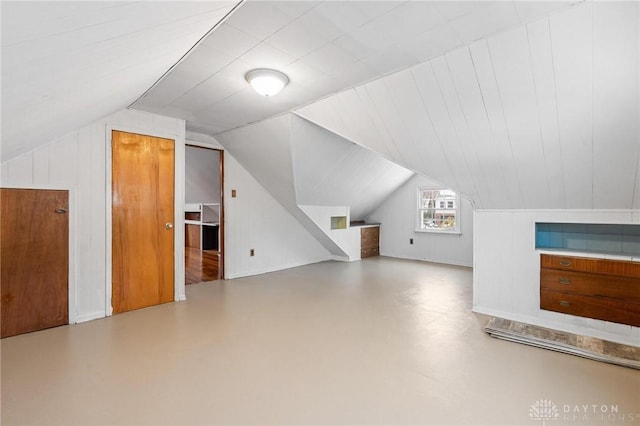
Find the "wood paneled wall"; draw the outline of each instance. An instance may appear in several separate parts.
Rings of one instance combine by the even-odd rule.
[[[176,135],[176,175],[179,181],[176,185],[176,203],[181,213],[183,200],[182,167],[184,160],[184,143],[185,125],[183,120],[130,110],[123,110],[21,156],[1,164],[2,185],[12,187],[53,187],[74,189],[76,203],[70,207],[76,217],[75,246],[77,255],[75,277],[77,294],[70,296],[76,299],[76,312],[70,312],[70,322],[80,322],[108,315],[105,295],[108,274],[107,261],[110,257],[107,241],[108,210],[106,190],[110,192],[110,184],[107,180],[107,145],[111,128],[159,136]],[[176,261],[177,277],[182,277],[182,281],[176,280],[177,298],[184,297],[184,262]],[[182,221],[178,227],[179,214],[176,220],[176,247],[184,247]],[[181,254],[176,259],[183,259]]]

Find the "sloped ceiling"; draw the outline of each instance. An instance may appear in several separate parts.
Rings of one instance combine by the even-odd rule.
[[[301,209],[299,205],[324,206],[349,206],[352,220],[362,220],[395,190],[413,176],[412,172],[366,149],[292,114],[287,114],[226,132],[218,136],[218,140],[228,152],[260,182],[266,190],[335,256],[347,256]]]
[[[640,144],[639,31],[640,15],[638,2],[594,2],[577,5],[552,16],[476,42],[410,68],[343,92],[296,110],[297,114],[457,190],[472,200],[477,208],[524,208],[617,209],[640,208]]]
[[[133,107],[187,119],[187,128],[212,134],[293,109],[301,116],[406,167],[426,175],[461,192],[481,208],[640,208],[639,137],[638,2],[396,2],[261,2],[250,0],[240,6]],[[134,102],[233,8],[237,2],[2,2],[2,157],[5,161]],[[277,98],[263,99],[252,93],[243,78],[247,69],[259,66],[276,66],[289,73],[292,82]]]
[[[292,116],[292,152],[297,204],[301,205],[322,206],[349,206],[351,220],[364,220],[382,201],[414,175],[412,171],[400,166],[365,148],[347,140],[299,117]]]
[[[316,225],[298,206],[296,201],[290,139],[291,129],[291,113],[227,132],[219,136],[218,141],[291,215],[333,255],[341,257],[348,255],[323,232]]]
[[[553,2],[525,1],[310,1],[249,1],[243,4],[169,75],[134,104],[133,108],[186,119],[188,130],[209,134],[215,134],[279,114],[339,91],[423,61],[475,40],[569,7],[572,1]],[[248,70],[267,67],[280,69],[290,77],[290,83],[277,97],[265,98],[257,95],[243,79]]]
[[[1,158],[5,161],[116,111],[125,108],[141,95],[227,14],[237,5],[239,1],[193,2],[189,1],[147,2],[114,1],[110,2],[76,1],[1,1],[2,26],[2,143]]]

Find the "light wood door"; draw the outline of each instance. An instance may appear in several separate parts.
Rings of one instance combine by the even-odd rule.
[[[58,190],[7,189],[1,189],[0,262],[1,278],[1,336],[6,337],[66,324],[68,323],[68,273],[69,235],[68,210],[68,191]]]
[[[122,312],[174,301],[174,166],[175,149],[173,140],[123,132],[113,131],[112,136],[112,304],[114,313]]]

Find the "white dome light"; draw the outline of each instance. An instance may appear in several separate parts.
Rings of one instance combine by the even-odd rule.
[[[249,82],[256,92],[263,96],[273,96],[277,94],[288,84],[289,80],[285,74],[279,71],[271,69],[255,69],[248,72],[245,77],[248,82]]]

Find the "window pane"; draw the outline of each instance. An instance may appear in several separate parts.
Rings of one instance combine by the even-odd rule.
[[[418,228],[421,230],[456,230],[456,192],[446,189],[427,190],[421,189],[419,192],[419,221]]]

